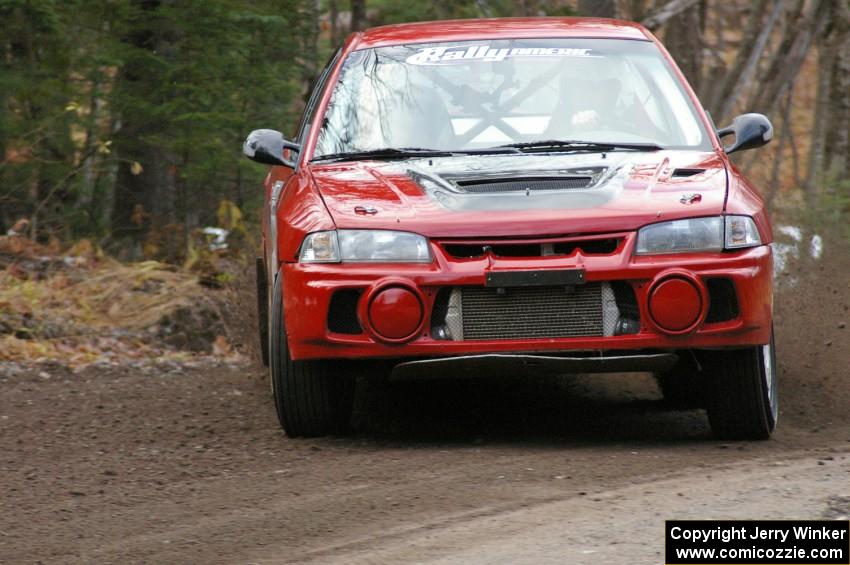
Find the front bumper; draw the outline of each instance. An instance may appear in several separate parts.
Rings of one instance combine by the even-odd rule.
[[[734,348],[769,343],[772,322],[772,253],[769,245],[729,252],[642,256],[633,255],[634,233],[626,234],[616,253],[584,256],[580,251],[569,256],[496,258],[491,255],[479,258],[457,260],[444,253],[441,246],[434,244],[435,260],[429,264],[285,264],[281,271],[285,320],[291,357],[295,360],[333,358],[422,358],[495,353],[543,353],[587,351],[672,350],[695,348]],[[431,319],[441,289],[464,287],[483,287],[488,272],[562,270],[583,268],[585,283],[623,281],[633,289],[640,315],[639,328],[626,335],[457,340],[439,339],[433,335]],[[697,323],[678,333],[666,331],[654,322],[648,306],[649,295],[659,282],[671,276],[692,280],[702,290],[704,302],[709,302],[704,281],[720,278],[731,281],[737,305],[734,317],[720,321],[706,321],[706,303]],[[376,338],[363,305],[378,289],[400,285],[414,290],[422,302],[424,319],[412,337],[394,341]],[[332,295],[346,289],[359,293],[357,316],[364,331],[356,334],[331,331],[328,322]]]

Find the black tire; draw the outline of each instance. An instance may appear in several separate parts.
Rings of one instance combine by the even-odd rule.
[[[291,437],[313,437],[341,433],[348,429],[352,413],[355,379],[340,374],[340,363],[318,360],[294,361],[290,358],[285,330],[281,292],[281,275],[278,275],[273,291],[271,314],[271,338],[269,347],[271,379],[275,404],[279,421],[286,434]]]
[[[680,351],[680,357],[676,364],[668,371],[658,372],[654,375],[664,399],[671,407],[684,409],[705,408],[704,377],[701,366],[696,357],[696,353],[688,350]]]
[[[256,258],[256,279],[257,301],[258,325],[260,344],[261,358],[264,365],[269,367],[269,346],[268,285],[265,264],[262,258]]]
[[[775,428],[778,417],[778,404],[777,375],[774,338],[772,333],[770,343],[766,345],[737,350],[711,352],[707,357],[710,361],[707,379],[707,411],[711,427],[716,437],[727,440],[767,440]]]

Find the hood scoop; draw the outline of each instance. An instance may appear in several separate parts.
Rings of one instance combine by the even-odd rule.
[[[606,171],[608,167],[594,167],[561,171],[554,171],[545,175],[533,174],[462,176],[442,175],[455,191],[463,193],[483,194],[522,192],[551,191],[580,189],[595,186]]]
[[[530,210],[581,209],[604,205],[623,189],[623,183],[617,174],[621,167],[584,167],[580,168],[542,171],[506,171],[488,174],[479,171],[474,173],[458,173],[424,174],[419,170],[410,169],[406,172],[421,188],[423,192],[444,208],[459,212],[507,211]]]
[[[694,176],[705,172],[705,169],[699,168],[676,168],[673,172],[671,176],[673,178],[684,178]]]
[[[520,192],[547,190],[558,190],[586,188],[592,184],[593,177],[588,176],[573,176],[569,177],[545,178],[516,178],[494,179],[471,180],[456,182],[457,187],[468,193],[487,193]]]

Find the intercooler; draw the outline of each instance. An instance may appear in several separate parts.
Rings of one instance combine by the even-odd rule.
[[[579,337],[600,337],[614,335],[620,315],[615,295],[609,283],[588,283],[572,286],[499,288],[485,287],[454,287],[451,291],[444,309],[444,339],[459,340],[492,340]]]

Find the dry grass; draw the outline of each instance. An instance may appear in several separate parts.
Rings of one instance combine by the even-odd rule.
[[[179,358],[192,355],[162,341],[162,323],[178,311],[217,307],[209,295],[214,292],[200,285],[197,274],[155,261],[125,264],[104,257],[83,245],[86,252],[80,255],[41,255],[48,250],[14,241],[15,253],[10,253],[10,238],[0,238],[0,253],[5,251],[6,269],[0,272],[0,360],[23,361],[56,361],[75,366],[101,361],[158,357]],[[228,356],[234,354],[223,336],[212,335],[210,347],[214,354]]]
[[[58,318],[75,322],[91,328],[115,328],[131,330],[143,329],[157,322],[164,314],[191,303],[193,297],[203,290],[194,274],[176,271],[171,267],[154,261],[125,265],[112,260],[101,261],[95,268],[59,272],[43,280],[21,280],[8,273],[0,273],[0,309],[7,309],[33,318],[46,320]]]

